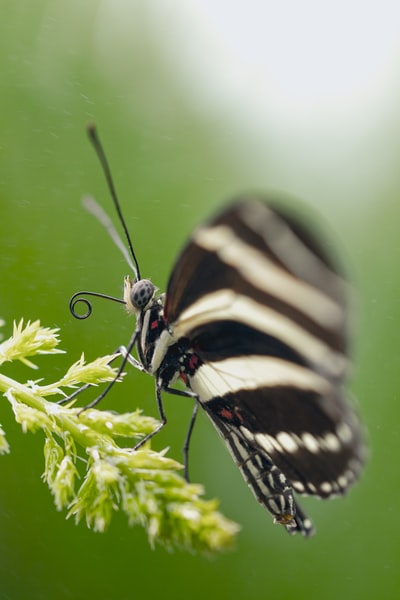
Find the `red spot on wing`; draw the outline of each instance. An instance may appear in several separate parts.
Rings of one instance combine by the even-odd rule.
[[[237,409],[239,408],[235,408],[234,410],[234,414],[237,420],[238,419],[242,424],[243,422],[243,418],[239,410]]]
[[[236,424],[241,423],[243,423],[243,418],[237,407],[233,408],[232,410],[227,408],[228,407],[225,407],[221,409],[219,413],[221,417],[233,423],[236,422]]]
[[[234,416],[233,412],[225,408],[223,408],[220,412],[220,416],[230,421],[234,418]]]
[[[188,365],[190,370],[195,370],[197,366],[199,363],[199,358],[196,354],[192,354],[190,357]]]

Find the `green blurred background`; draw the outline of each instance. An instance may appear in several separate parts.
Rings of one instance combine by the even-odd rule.
[[[107,534],[96,534],[56,513],[49,491],[40,479],[43,467],[41,434],[24,436],[13,422],[8,402],[1,403],[0,418],[12,450],[0,458],[0,599],[170,598],[395,598],[400,584],[399,500],[399,335],[400,315],[398,263],[400,255],[399,153],[400,149],[400,13],[394,2],[347,3],[227,1],[79,0],[3,0],[0,7],[0,239],[1,315],[8,335],[13,318],[40,319],[44,325],[60,327],[66,356],[41,358],[42,370],[54,379],[84,351],[88,359],[110,352],[128,340],[133,323],[119,306],[99,301],[90,320],[78,322],[69,315],[68,300],[74,291],[87,288],[119,296],[127,266],[101,227],[81,208],[80,197],[89,191],[108,209],[110,202],[99,165],[84,133],[87,121],[97,121],[144,274],[163,289],[174,260],[190,229],[228,198],[244,190],[278,190],[302,198],[327,223],[358,288],[359,305],[352,388],[369,431],[371,457],[362,481],[345,499],[324,503],[310,499],[304,503],[317,524],[318,536],[308,541],[287,536],[254,500],[210,424],[200,417],[191,448],[192,479],[205,483],[208,497],[219,497],[223,512],[243,525],[236,551],[211,559],[150,549],[142,529],[130,529],[122,516],[116,515]],[[131,371],[122,385],[102,405],[123,411],[140,405],[147,414],[156,414],[152,378]],[[171,396],[164,400],[170,424],[154,443],[158,449],[168,445],[179,460],[192,403]],[[8,366],[6,372],[25,380],[36,374],[23,366]]]

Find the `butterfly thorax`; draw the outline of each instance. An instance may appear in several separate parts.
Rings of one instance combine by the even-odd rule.
[[[137,349],[139,358],[145,369],[152,374],[156,372],[153,366],[153,361],[156,350],[159,346],[160,338],[163,336],[165,348],[168,348],[169,335],[163,313],[164,305],[164,298],[161,296],[152,300],[150,305],[146,309],[142,311],[138,317],[138,328],[140,331],[140,336],[137,343]],[[156,357],[158,362],[162,361]]]
[[[152,301],[150,305],[139,317],[140,321],[139,325],[141,333],[137,348],[140,360],[147,371],[151,374],[156,375],[164,388],[172,384],[179,378],[187,385],[189,385],[189,378],[198,368],[201,364],[201,360],[192,347],[192,343],[187,337],[176,338],[166,322],[164,316],[164,296],[160,296]]]

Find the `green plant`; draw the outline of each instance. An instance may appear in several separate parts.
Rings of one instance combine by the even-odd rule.
[[[95,409],[81,410],[73,406],[73,400],[66,406],[48,401],[48,397],[68,397],[66,389],[75,389],[85,384],[96,385],[115,379],[117,370],[110,365],[113,355],[104,356],[86,364],[83,355],[60,380],[45,386],[40,378],[22,384],[0,373],[0,389],[11,406],[16,420],[25,432],[43,431],[45,464],[43,478],[52,492],[57,510],[67,509],[67,517],[74,516],[77,523],[83,519],[89,527],[101,532],[107,528],[115,511],[124,511],[130,524],[140,524],[146,528],[150,543],[159,542],[169,548],[177,548],[204,553],[218,552],[232,546],[238,526],[221,515],[217,510],[217,502],[200,499],[204,489],[199,485],[187,483],[179,473],[183,466],[167,456],[165,451],[154,452],[149,442],[135,451],[131,440],[141,438],[155,429],[158,421],[142,414],[140,410],[122,415]],[[38,321],[24,325],[22,319],[14,328],[12,337],[0,344],[0,366],[6,361],[20,361],[32,368],[36,368],[29,358],[36,355],[60,353],[57,329],[43,328]],[[9,452],[10,448],[0,425],[0,453]],[[128,447],[121,445],[128,440]]]

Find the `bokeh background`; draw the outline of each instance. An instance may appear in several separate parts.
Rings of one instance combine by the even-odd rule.
[[[0,458],[0,599],[159,598],[225,599],[272,598],[395,598],[400,584],[399,451],[400,199],[400,6],[391,0],[319,2],[315,1],[196,0],[3,0],[0,7],[0,312],[8,335],[13,319],[40,319],[44,325],[60,327],[66,356],[41,358],[40,365],[50,381],[84,352],[89,359],[104,354],[128,340],[133,323],[119,306],[99,301],[90,320],[78,323],[68,313],[68,299],[73,292],[88,288],[119,296],[127,266],[101,227],[81,208],[80,197],[90,191],[106,208],[111,206],[99,165],[84,133],[87,121],[97,121],[144,274],[163,288],[179,248],[194,225],[231,197],[244,190],[280,191],[301,198],[321,217],[358,289],[354,376],[351,385],[370,433],[371,457],[363,479],[346,499],[323,503],[311,499],[304,503],[317,524],[318,536],[308,541],[287,536],[256,503],[210,424],[202,417],[194,434],[191,456],[192,479],[205,484],[208,497],[219,497],[223,512],[243,525],[236,551],[211,559],[149,548],[144,531],[130,528],[119,514],[106,534],[96,534],[58,514],[40,477],[43,467],[41,435],[24,435],[14,423],[6,400],[0,405],[0,422],[6,431],[12,454]],[[151,378],[131,371],[123,385],[106,399],[104,406],[123,411],[140,405],[148,414],[156,414]],[[159,448],[169,445],[178,460],[192,406],[188,401],[166,397],[169,425],[154,444]],[[24,366],[11,366],[6,372],[25,380],[36,375]]]

